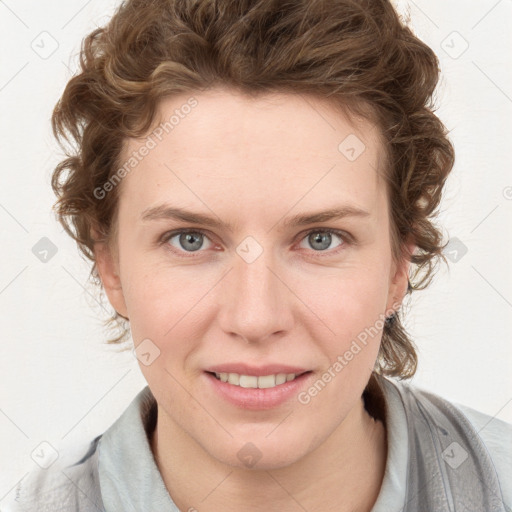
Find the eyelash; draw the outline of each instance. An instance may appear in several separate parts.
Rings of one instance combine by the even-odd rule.
[[[312,252],[318,253],[317,257],[322,257],[335,255],[344,250],[345,246],[350,243],[352,244],[356,243],[353,237],[344,231],[326,228],[313,228],[304,233],[299,240],[299,242],[313,233],[329,233],[334,234],[340,237],[343,243],[337,248],[333,250],[317,251]],[[197,233],[202,235],[209,239],[207,232],[200,229],[183,228],[165,233],[161,238],[159,244],[165,244],[174,237],[183,233]],[[190,256],[183,255],[183,253],[187,254],[187,252],[178,250],[167,244],[166,247],[175,254],[185,258],[194,257],[195,252],[202,252],[201,250],[189,252]]]

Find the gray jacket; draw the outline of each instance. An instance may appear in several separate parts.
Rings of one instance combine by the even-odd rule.
[[[405,383],[379,377],[386,403],[386,421],[388,433],[388,459],[382,488],[372,512],[460,511],[483,512],[510,512],[512,503],[506,503],[512,491],[512,426],[482,414],[473,412],[488,422],[493,422],[493,439],[503,436],[500,454],[493,458],[474,424],[460,408],[444,399]],[[179,512],[167,491],[150,450],[148,435],[156,422],[156,402],[147,385],[135,398],[120,418],[103,434],[95,438],[82,458],[72,465],[33,472],[19,484],[9,504],[0,504],[0,512]]]

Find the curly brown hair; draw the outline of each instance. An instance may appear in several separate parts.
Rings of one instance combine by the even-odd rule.
[[[58,219],[84,255],[93,262],[90,277],[101,288],[94,255],[94,229],[110,247],[115,248],[119,187],[115,187],[102,199],[93,192],[105,184],[118,169],[123,143],[127,138],[144,136],[154,121],[162,98],[185,92],[200,92],[217,86],[228,87],[250,95],[271,92],[310,94],[325,99],[341,111],[368,119],[380,129],[384,142],[385,175],[389,191],[393,256],[410,258],[414,270],[408,292],[427,287],[443,254],[443,236],[433,219],[440,202],[443,185],[454,164],[454,150],[444,125],[434,113],[433,95],[440,73],[438,60],[433,50],[417,38],[388,0],[129,0],[122,3],[108,24],[91,32],[82,41],[79,72],[69,81],[52,114],[52,131],[67,155],[54,169],[52,187],[58,199],[54,206]],[[375,372],[407,379],[416,372],[417,352],[405,329],[400,310],[385,324]],[[106,343],[115,343],[127,339],[129,320],[115,312],[105,325],[120,328],[121,334]],[[406,241],[412,241],[417,248],[412,256],[405,251]]]

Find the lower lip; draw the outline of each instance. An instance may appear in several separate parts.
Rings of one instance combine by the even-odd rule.
[[[288,401],[292,398],[298,395],[301,390],[313,374],[309,372],[301,375],[292,380],[276,386],[272,388],[245,388],[224,382],[216,378],[215,375],[205,372],[207,378],[217,393],[222,397],[237,407],[252,410],[263,410],[277,407]]]

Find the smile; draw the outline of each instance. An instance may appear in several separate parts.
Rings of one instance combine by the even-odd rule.
[[[220,381],[244,388],[258,388],[263,389],[268,388],[272,388],[293,380],[297,377],[298,374],[290,373],[288,374],[282,373],[260,376],[246,375],[234,373],[227,373],[223,372],[219,373],[215,372],[214,375]]]

